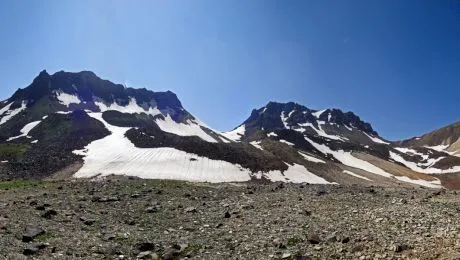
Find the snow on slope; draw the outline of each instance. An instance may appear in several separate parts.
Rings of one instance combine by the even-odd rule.
[[[372,180],[366,177],[359,175],[347,170],[343,170],[343,172],[352,176],[363,179],[368,181],[372,181]]]
[[[427,187],[434,188],[442,188],[442,186],[440,180],[430,181],[429,181],[418,179],[417,180],[411,179],[406,176],[395,176],[395,178],[401,181],[415,184]]]
[[[81,102],[81,101],[77,95],[73,95],[63,92],[56,92],[56,96],[59,101],[61,104],[67,106],[68,108],[70,104],[80,104]]]
[[[161,130],[181,136],[197,136],[204,140],[208,142],[218,142],[214,138],[209,135],[197,124],[191,120],[189,120],[185,123],[178,123],[173,120],[168,114],[164,119],[156,119],[155,122],[160,128]]]
[[[302,156],[306,159],[306,160],[317,163],[321,163],[325,164],[326,162],[322,160],[309,155],[305,154],[301,152],[297,152]]]
[[[228,132],[224,132],[220,134],[227,138],[234,141],[240,141],[242,136],[243,136],[246,130],[245,129],[245,125],[243,124],[233,130]]]
[[[213,160],[184,152],[173,148],[137,148],[124,136],[125,132],[131,128],[117,127],[109,124],[103,120],[102,113],[89,113],[90,116],[102,122],[106,128],[110,130],[112,134],[106,137],[95,141],[91,143],[82,150],[77,150],[73,153],[84,156],[84,166],[73,176],[79,178],[110,175],[111,174],[135,176],[142,178],[157,179],[170,179],[192,181],[215,182],[232,182],[249,181],[252,176],[264,176],[274,181],[297,182],[306,182],[314,184],[331,184],[322,178],[311,173],[305,167],[295,164],[289,166],[288,170],[283,173],[279,171],[271,171],[267,173],[253,173],[248,169],[243,168],[239,165],[219,160]]]
[[[417,164],[413,162],[409,161],[406,161],[403,157],[398,154],[391,151],[390,152],[390,158],[397,162],[398,162],[413,170],[414,171],[422,173],[430,174],[434,174],[453,173],[460,172],[460,166],[455,166],[445,170],[436,168],[429,167],[427,168],[422,168]],[[439,159],[430,159],[429,162],[432,165],[441,159],[437,158]]]
[[[11,103],[0,109],[0,116],[2,116],[5,112],[9,110],[13,103],[12,101]]]
[[[18,138],[27,136],[30,131],[38,125],[41,121],[35,121],[28,124],[26,124],[20,131],[21,133],[22,134],[17,136],[8,138],[7,141],[8,142],[10,141]]]
[[[327,134],[322,128],[321,125],[326,123],[322,122],[319,122],[318,124],[318,128],[317,128],[311,123],[306,123],[298,124],[299,126],[304,127],[309,127],[315,131],[319,136],[327,138],[332,140],[336,140],[343,141],[347,140],[346,138],[338,136],[332,135]],[[297,128],[293,130],[295,130],[299,132],[305,132],[305,129],[303,128]]]
[[[306,137],[304,138],[309,142],[318,150],[325,154],[331,154],[339,161],[343,164],[352,167],[364,170],[368,172],[380,175],[386,177],[392,177],[393,175],[385,171],[366,161],[357,158],[352,156],[350,152],[346,152],[342,150],[336,151],[331,150],[330,148],[324,145],[318,144]]]
[[[138,113],[145,113],[154,116],[161,114],[161,111],[156,108],[149,107],[149,108],[150,109],[146,110],[142,107],[138,105],[135,98],[130,98],[129,104],[125,106],[122,106],[115,102],[111,104],[107,105],[102,102],[95,102],[95,103],[99,108],[102,112],[113,110],[118,111],[122,113],[131,113],[129,114]]]
[[[366,136],[370,138],[373,142],[382,144],[386,144],[388,145],[389,143],[384,141],[379,138],[375,137],[373,137],[364,132],[363,132]]]
[[[306,182],[312,184],[332,184],[324,179],[308,171],[304,166],[296,164],[292,165],[286,164],[290,167],[282,175],[280,171],[272,171],[263,174],[266,178],[272,181],[292,182],[295,183],[302,183]]]
[[[193,181],[224,182],[237,181],[246,181],[250,180],[250,171],[241,167],[241,166],[218,160],[213,160],[191,154],[172,148],[136,148],[124,135],[129,128],[113,126],[104,121],[101,113],[89,113],[90,116],[102,122],[113,133],[102,139],[97,140],[91,143],[82,151],[73,151],[77,154],[84,155],[84,165],[75,175],[75,177],[92,177],[100,174],[103,176],[112,174],[136,176],[141,178],[158,179],[171,179]]]
[[[316,112],[312,113],[312,115],[316,117],[318,120],[320,116],[326,111],[328,110],[326,109],[322,109],[324,110],[320,110]]]
[[[4,124],[5,123],[13,117],[21,112],[26,109],[27,102],[26,101],[22,101],[21,107],[11,110],[10,109],[12,103],[8,105],[7,104],[8,110],[3,111],[0,115],[4,115],[3,116],[0,121],[0,125]]]
[[[262,143],[259,141],[253,141],[251,142],[250,143],[250,144],[257,148],[261,150],[263,150],[263,149],[260,144]]]

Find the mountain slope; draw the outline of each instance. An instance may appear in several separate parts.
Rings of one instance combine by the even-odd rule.
[[[442,181],[448,180],[431,174],[460,173],[460,158],[449,152],[406,141],[400,142],[390,142],[379,136],[369,123],[362,121],[356,114],[335,109],[314,110],[293,102],[285,103],[270,102],[262,108],[253,110],[248,119],[232,131],[225,133],[215,132],[184,109],[176,95],[171,92],[156,92],[144,89],[128,88],[97,77],[94,73],[87,71],[77,73],[59,72],[52,75],[43,70],[28,87],[18,90],[8,99],[0,103],[0,178],[41,178],[64,173],[76,177],[91,177],[115,174],[136,176],[144,178],[218,182],[241,181],[275,181],[322,184],[352,184],[385,186],[416,185],[439,188]],[[456,133],[455,129],[442,131],[443,137],[435,140],[455,146]]]
[[[438,151],[448,152],[456,155],[460,155],[460,121],[455,123],[441,128],[433,131],[422,136],[413,138],[406,140],[398,142],[401,146],[406,147],[428,147]]]

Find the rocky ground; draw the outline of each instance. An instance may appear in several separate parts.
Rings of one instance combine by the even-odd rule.
[[[441,191],[419,188],[387,188],[328,185],[330,186],[250,183],[240,184],[207,184],[116,178],[94,181],[53,181],[40,182],[26,181],[0,182],[0,259],[79,259],[182,259],[186,258],[195,259],[460,259],[460,198],[454,191]]]

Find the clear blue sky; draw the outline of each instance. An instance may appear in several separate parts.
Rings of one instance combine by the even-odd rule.
[[[80,0],[76,1],[54,0],[32,1],[6,0],[0,2],[0,100],[9,97],[15,89],[27,86],[43,68],[52,73],[61,70],[74,71],[91,70],[105,79],[135,87],[144,87],[154,90],[171,90],[178,95],[186,109],[212,127],[219,130],[229,130],[246,119],[253,108],[262,106],[269,101],[295,101],[315,109],[334,107],[352,111],[371,123],[382,136],[391,139],[404,138],[420,134],[460,119],[460,0],[433,1],[411,0],[352,0],[283,1],[261,0],[126,1]]]

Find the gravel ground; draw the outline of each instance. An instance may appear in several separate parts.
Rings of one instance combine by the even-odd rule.
[[[0,183],[0,259],[138,259],[364,259],[460,259],[460,197],[453,191],[441,191],[419,188],[388,188],[330,185],[299,185],[275,183],[210,184],[116,178],[94,181],[51,181],[43,182],[21,181]]]

